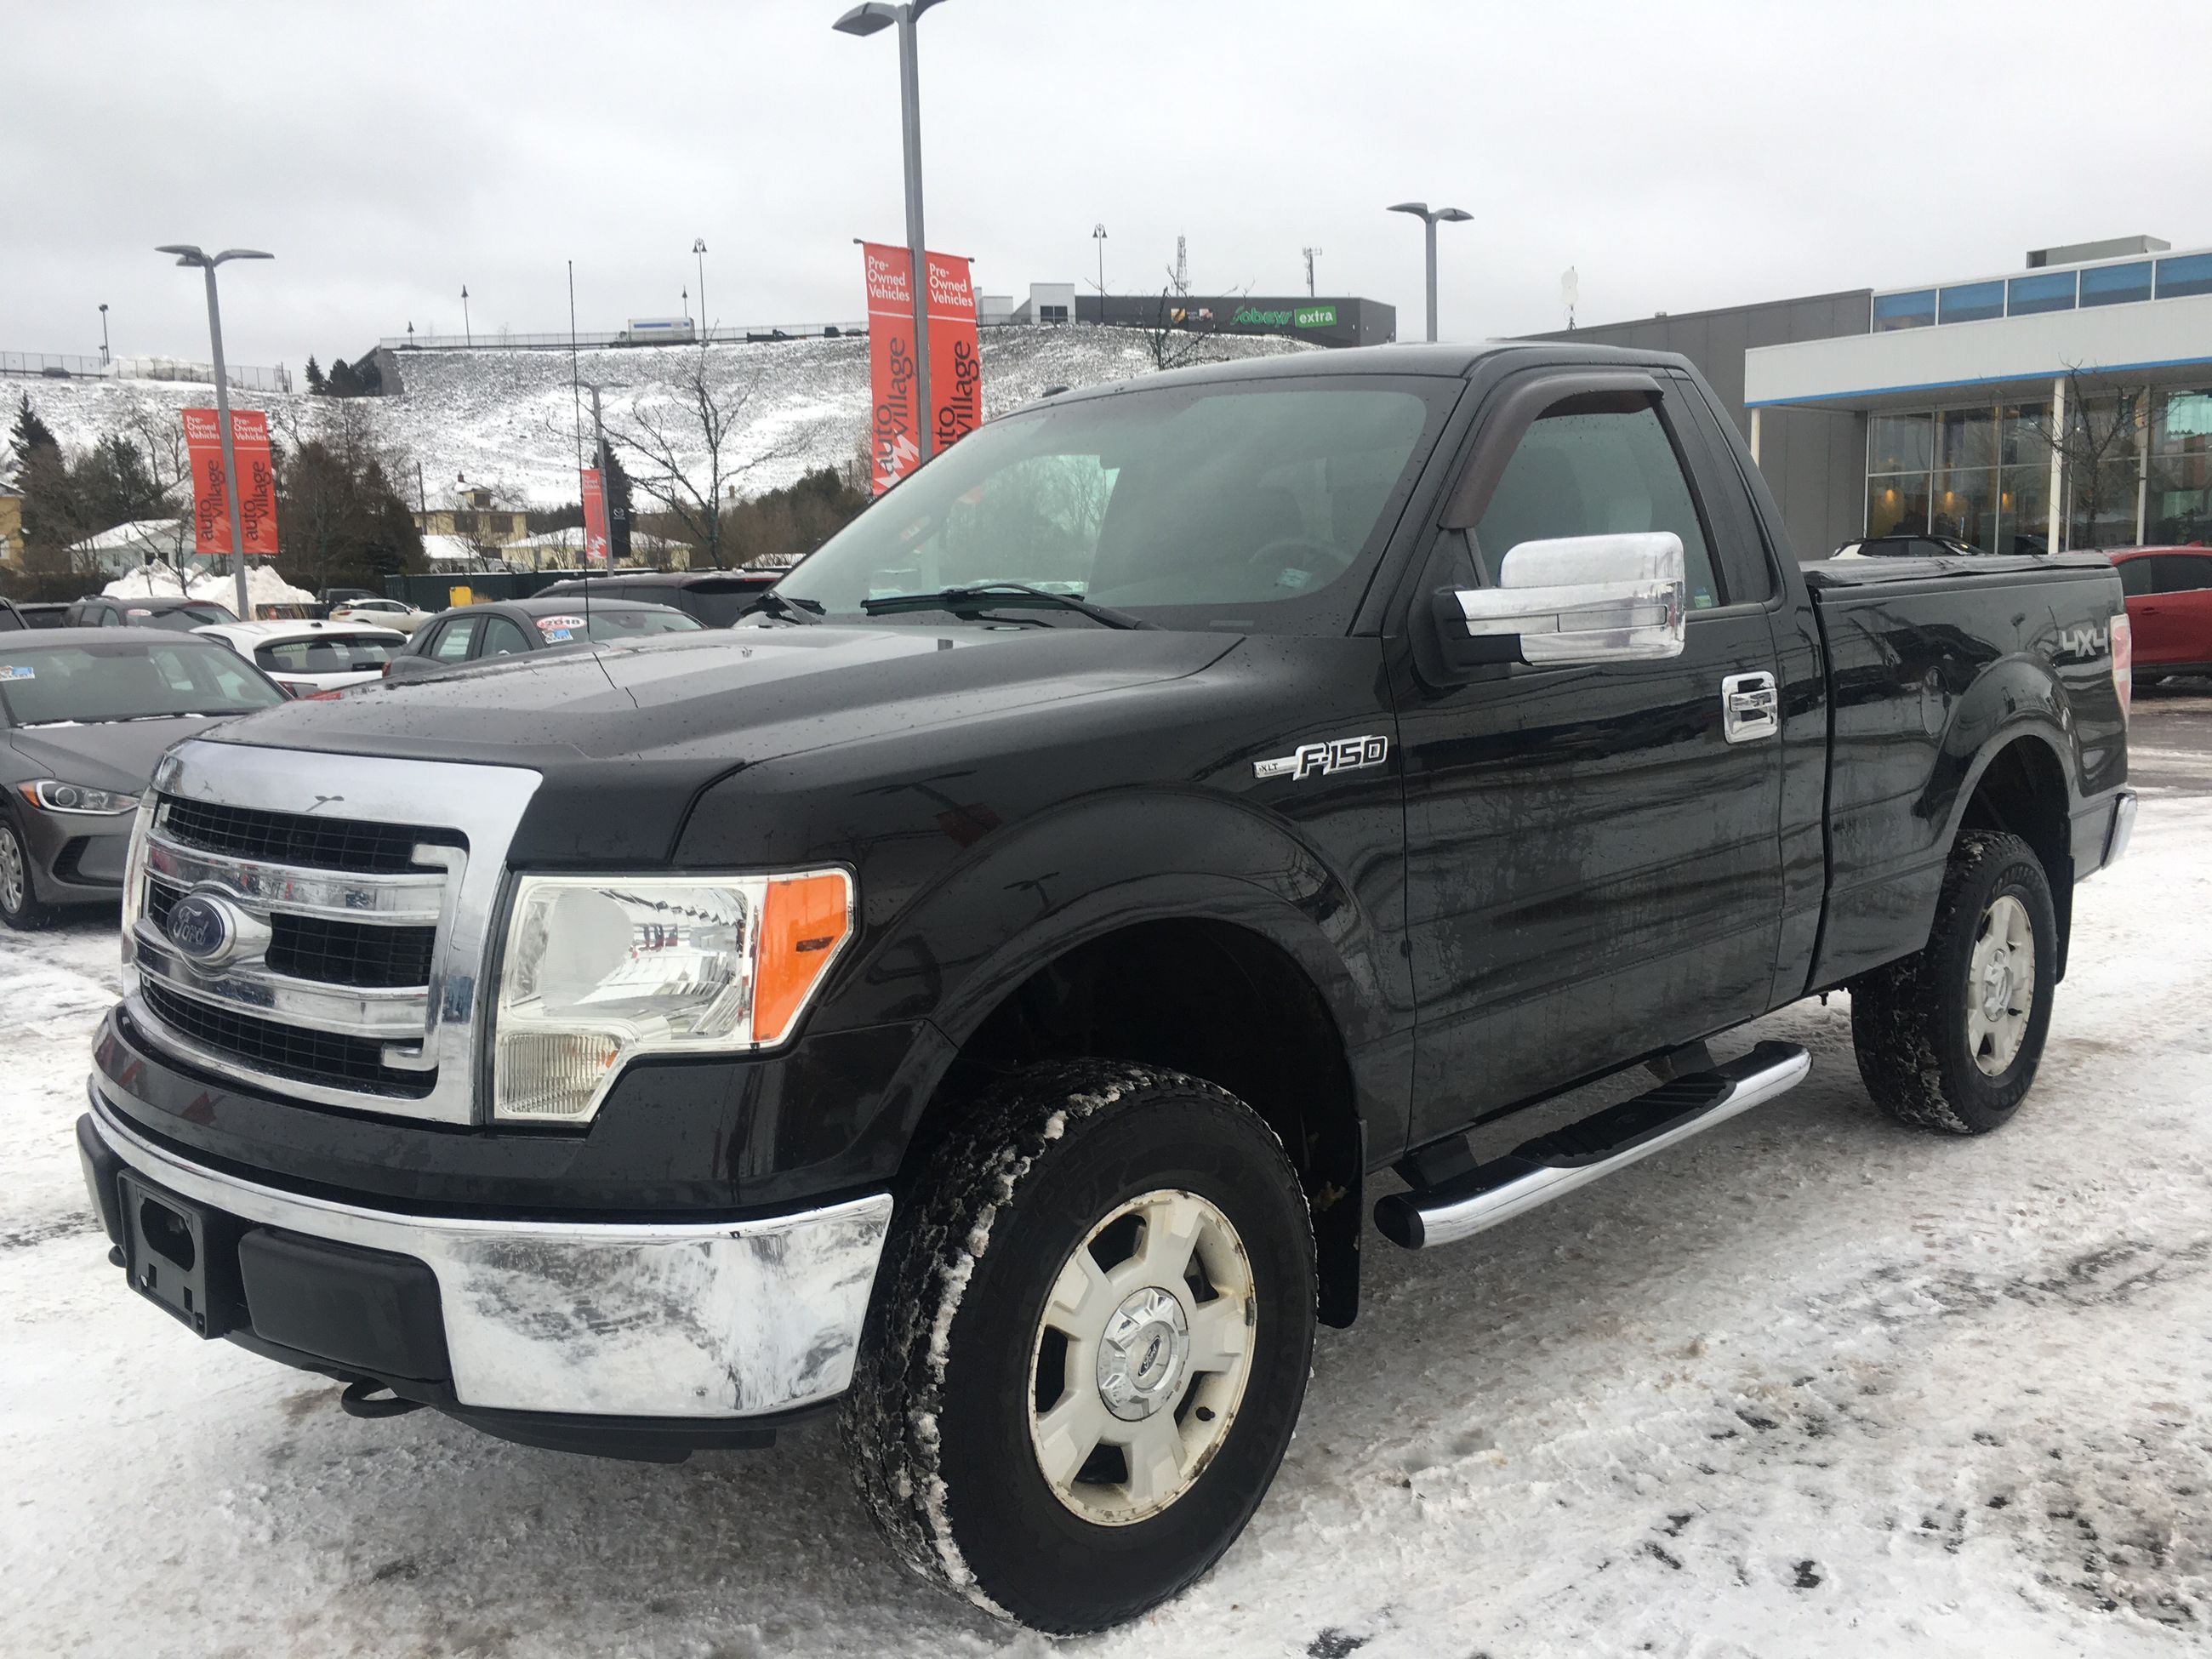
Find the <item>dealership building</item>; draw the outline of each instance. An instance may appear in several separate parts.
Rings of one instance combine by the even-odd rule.
[[[1358,296],[1209,296],[1175,292],[1120,295],[1079,292],[1076,283],[1033,283],[1026,298],[978,293],[978,321],[981,327],[1076,323],[1237,335],[1275,335],[1322,346],[1343,347],[1389,343],[1397,337],[1395,307]]]
[[[1860,535],[1942,534],[2003,553],[2212,540],[2212,251],[2174,250],[2156,238],[2141,237],[2030,252],[2022,269],[1883,290],[1863,289],[1573,331],[1544,337],[1680,352],[1696,363],[1727,404],[1775,492],[1800,557],[1820,558]]]

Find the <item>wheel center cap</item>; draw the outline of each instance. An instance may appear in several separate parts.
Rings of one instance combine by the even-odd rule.
[[[1189,1349],[1188,1320],[1180,1300],[1165,1289],[1145,1286],[1126,1297],[1108,1320],[1100,1340],[1096,1379],[1102,1400],[1115,1416],[1127,1421],[1143,1420],[1179,1398]]]
[[[2002,1018],[2008,1013],[2013,986],[2013,975],[2008,956],[2000,954],[1990,963],[1984,975],[1982,996],[1982,1011],[1984,1017],[1993,1020]]]

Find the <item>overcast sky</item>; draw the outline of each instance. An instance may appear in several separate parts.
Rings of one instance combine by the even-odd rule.
[[[2031,246],[2148,231],[2184,246],[2212,243],[2212,127],[2194,109],[2212,47],[2212,6],[2104,0],[1472,4],[946,0],[921,26],[929,243],[975,258],[981,291],[1023,295],[1031,281],[1094,279],[1093,223],[1105,224],[1108,289],[1158,292],[1181,233],[1200,291],[1303,292],[1302,246],[1320,246],[1319,290],[1395,302],[1402,337],[1420,334],[1420,227],[1382,209],[1408,197],[1466,207],[1475,222],[1443,229],[1443,334],[1466,338],[1561,327],[1560,272],[1577,267],[1584,322],[2009,270]],[[200,283],[150,251],[161,241],[264,247],[277,261],[225,270],[229,356],[245,365],[351,356],[404,328],[458,331],[465,283],[476,331],[564,329],[570,258],[583,329],[697,307],[694,237],[707,241],[706,299],[717,325],[836,320],[863,311],[857,236],[902,240],[896,48],[831,31],[842,0],[549,4],[0,0],[0,349],[94,352],[106,301],[117,354],[206,355]]]

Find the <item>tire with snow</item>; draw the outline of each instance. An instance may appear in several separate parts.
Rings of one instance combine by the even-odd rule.
[[[2054,908],[2044,866],[2027,843],[2013,835],[1976,831],[1961,836],[1947,867],[1928,944],[1914,955],[1851,981],[1853,1037],[1859,1070],[1871,1097],[1892,1115],[1910,1127],[1962,1136],[1986,1133],[2008,1121],[2033,1080],[2046,1035],[2055,991],[2057,933]]]
[[[49,926],[58,914],[54,908],[40,902],[36,896],[27,847],[17,827],[3,815],[0,815],[0,921],[15,931],[38,931]]]
[[[1279,1140],[1254,1111],[1224,1091],[1195,1078],[1121,1061],[1048,1063],[1019,1074],[994,1093],[939,1147],[895,1224],[843,1425],[865,1501],[908,1565],[991,1613],[1058,1634],[1094,1632],[1139,1615],[1199,1578],[1237,1538],[1267,1491],[1291,1437],[1310,1367],[1316,1316],[1315,1250],[1306,1200]]]

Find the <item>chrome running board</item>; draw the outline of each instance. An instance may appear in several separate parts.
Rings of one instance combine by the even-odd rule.
[[[1525,1144],[1512,1152],[1433,1187],[1385,1195],[1375,1205],[1376,1223],[1387,1237],[1410,1249],[1456,1243],[1613,1172],[1785,1092],[1802,1080],[1810,1068],[1809,1054],[1799,1046],[1768,1042],[1729,1064],[1672,1079],[1627,1101]]]

